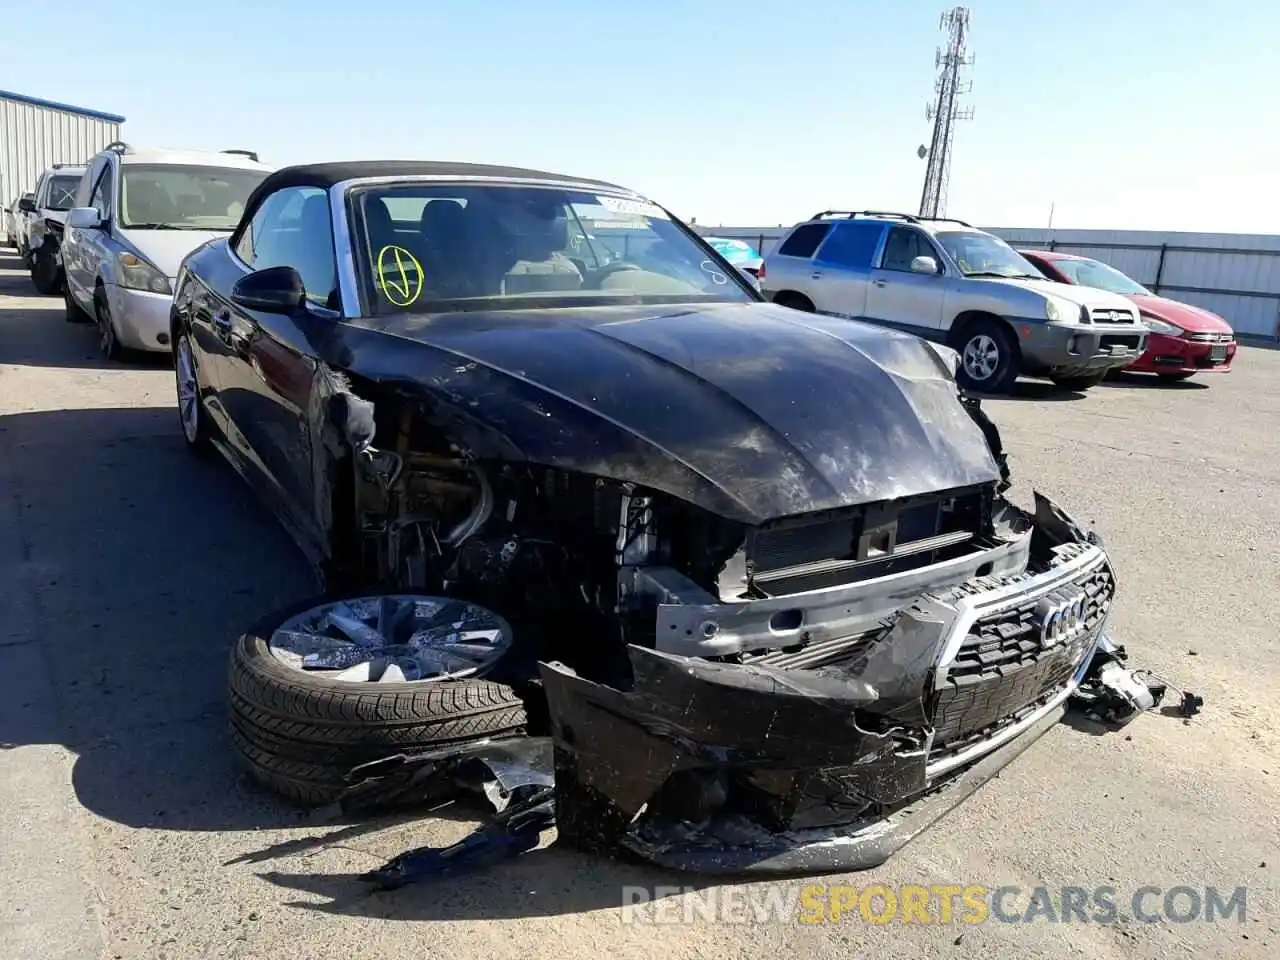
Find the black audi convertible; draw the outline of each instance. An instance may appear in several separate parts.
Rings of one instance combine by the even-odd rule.
[[[420,162],[366,162],[288,167],[268,176],[249,200],[238,230],[189,254],[176,281],[171,325],[182,433],[193,449],[217,448],[269,500],[319,572],[323,594],[265,618],[236,643],[231,670],[232,736],[256,776],[298,802],[325,803],[341,793],[351,768],[393,754],[496,738],[542,735],[553,740],[560,837],[590,849],[627,850],[666,865],[701,870],[836,869],[878,862],[968,794],[1057,720],[1106,640],[1115,579],[1102,544],[1043,496],[1027,511],[1004,499],[1008,478],[998,433],[977,402],[957,390],[954,352],[909,335],[765,302],[747,279],[668,210],[626,189],[593,180],[504,167]]]

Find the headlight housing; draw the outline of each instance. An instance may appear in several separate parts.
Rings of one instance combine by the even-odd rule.
[[[117,256],[117,274],[119,286],[129,289],[172,295],[172,289],[168,278],[155,266],[131,253],[124,252]]]
[[[1152,332],[1175,337],[1182,337],[1186,333],[1183,329],[1169,322],[1145,313],[1141,313],[1141,320]]]
[[[1045,315],[1047,320],[1052,323],[1061,322],[1078,322],[1081,316],[1081,310],[1076,305],[1054,297],[1045,297]]]

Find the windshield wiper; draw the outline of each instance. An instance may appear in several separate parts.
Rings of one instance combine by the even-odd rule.
[[[153,222],[144,222],[140,223],[131,223],[123,225],[125,229],[144,229],[167,230],[179,230],[184,228],[173,224]]]

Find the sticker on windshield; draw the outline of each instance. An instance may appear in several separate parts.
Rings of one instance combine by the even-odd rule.
[[[378,287],[389,302],[398,307],[406,307],[412,305],[422,293],[425,276],[422,266],[412,253],[400,246],[387,245],[380,250],[376,262]]]
[[[667,213],[655,204],[647,201],[634,200],[604,195],[598,195],[597,200],[600,206],[609,211],[618,214],[649,217],[666,220],[670,219]]]
[[[701,261],[700,269],[714,284],[723,285],[728,282],[727,276],[717,268],[711,260],[708,259]]]

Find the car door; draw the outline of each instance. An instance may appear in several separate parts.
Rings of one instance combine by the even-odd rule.
[[[911,262],[918,256],[931,257],[942,271],[945,261],[925,232],[911,226],[893,225],[889,230],[876,266],[871,272],[867,298],[867,314],[878,322],[935,337],[943,328],[944,306],[948,287],[946,273],[924,274],[911,271]]]
[[[819,312],[857,319],[865,318],[871,267],[885,229],[885,223],[872,220],[853,220],[835,225],[814,255],[811,276],[811,298]]]
[[[267,197],[235,250],[248,271],[289,265],[298,271],[307,292],[307,308],[298,316],[253,311],[232,303],[229,296],[217,305],[212,322],[222,343],[217,375],[221,402],[239,453],[260,471],[308,536],[319,539],[320,526],[315,507],[315,488],[311,457],[311,419],[309,415],[317,364],[312,347],[341,316],[336,307],[337,272],[327,192],[317,187],[288,187]]]

